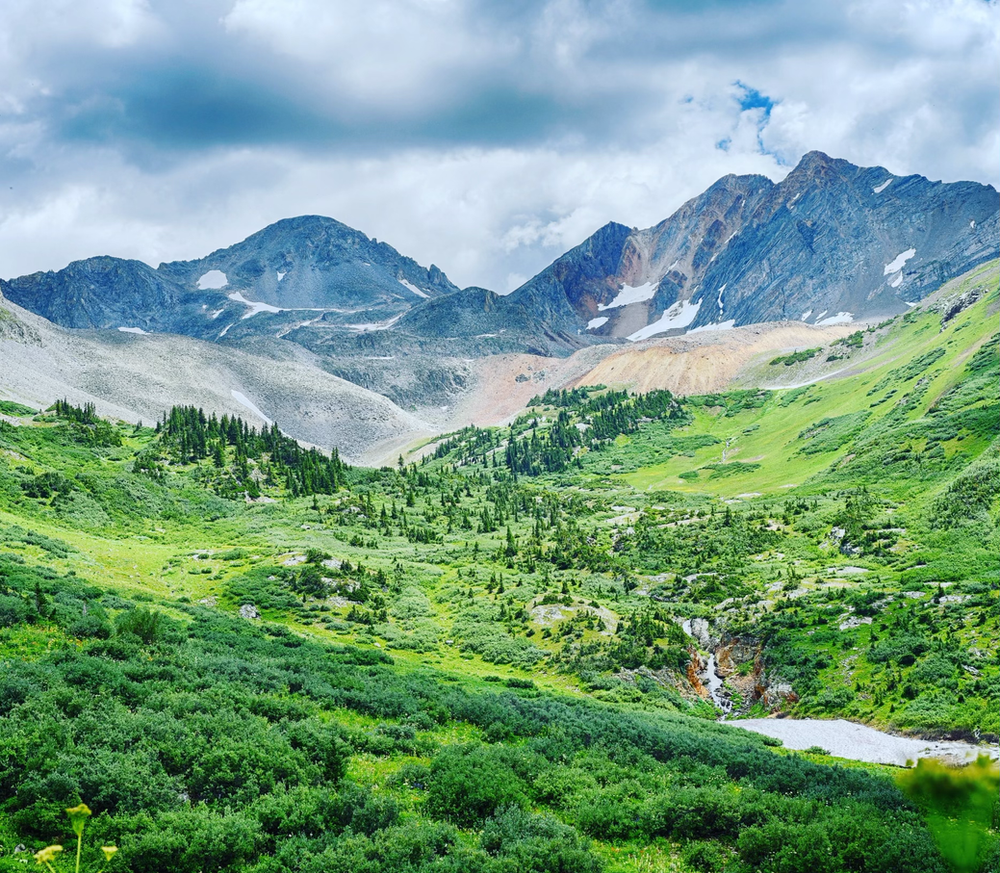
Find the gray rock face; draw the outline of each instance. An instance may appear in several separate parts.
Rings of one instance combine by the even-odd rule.
[[[420,305],[403,316],[389,341],[414,343],[423,351],[435,349],[455,355],[479,356],[509,352],[524,352],[546,356],[567,354],[592,342],[577,330],[577,317],[568,302],[557,294],[502,296],[483,288],[470,288]]]
[[[58,324],[76,328],[137,328],[151,332],[173,332],[258,352],[280,339],[330,360],[330,372],[385,390],[400,403],[445,402],[463,377],[457,364],[442,372],[436,362],[512,352],[562,356],[589,344],[677,334],[699,327],[744,325],[773,320],[846,321],[898,314],[945,281],[1000,253],[1000,195],[991,187],[969,182],[945,184],[918,176],[898,177],[879,167],[863,168],[811,151],[780,184],[761,176],[726,176],[657,225],[642,231],[611,222],[507,296],[476,287],[458,290],[437,267],[424,268],[387,245],[329,218],[306,216],[279,221],[241,242],[194,261],[165,263],[154,269],[140,262],[101,257],[75,262],[59,272],[39,273],[0,283],[0,295]]]
[[[321,319],[328,325],[355,326],[395,318],[419,303],[458,290],[437,267],[424,268],[391,247],[327,217],[303,216],[278,222],[237,244],[195,261],[165,263],[154,269],[143,263],[102,256],[75,262],[59,272],[36,273],[2,283],[2,291],[12,301],[63,326],[78,328],[136,327],[149,331],[179,333],[206,339],[237,339],[261,334],[274,336],[306,322]]]
[[[390,246],[332,219],[318,216],[302,216],[277,222],[237,244],[196,261],[164,263],[156,271],[190,290],[196,287],[200,279],[211,271],[219,271],[227,278],[226,291],[240,291],[248,299],[284,309],[324,310],[326,314],[396,314],[423,300],[458,290],[436,266],[425,269]]]
[[[744,226],[774,185],[764,176],[726,176],[660,224],[645,230],[631,230],[615,223],[606,226],[514,292],[513,299],[527,298],[537,310],[556,309],[562,316],[564,329],[582,329],[591,337],[625,337],[655,321],[673,305],[688,300],[706,270]],[[564,298],[573,315],[563,306],[540,302]],[[631,294],[626,289],[645,289]]]
[[[201,305],[197,296],[185,301],[183,289],[142,262],[102,256],[74,262],[59,272],[36,273],[1,283],[4,295],[13,302],[60,325],[76,328],[133,326],[149,330],[170,330],[172,325],[187,317],[191,307]]]
[[[881,168],[860,168],[817,152],[809,153],[783,182],[774,187],[742,230],[706,270],[692,299],[704,301],[693,326],[731,319],[738,325],[786,318],[814,322],[848,312],[855,318],[898,314],[945,281],[998,254],[996,226],[1000,197],[992,187],[965,182],[951,184],[933,183],[920,176],[897,178]],[[716,313],[712,304],[722,294],[722,305]]]
[[[998,254],[998,212],[1000,197],[992,187],[969,182],[945,184],[918,176],[896,177],[883,168],[861,168],[813,151],[778,185],[761,176],[726,176],[655,227],[624,233],[621,225],[608,225],[510,295],[541,313],[559,313],[564,331],[573,325],[565,305],[573,309],[576,329],[591,336],[628,337],[667,315],[659,335],[677,334],[696,327],[727,323],[739,325],[778,320],[800,320],[816,323],[838,316],[840,321],[897,314],[947,280]]]
[[[511,295],[511,301],[539,313],[546,322],[564,328],[576,328],[580,317],[596,315],[598,303],[606,302],[615,296],[618,286],[616,275],[620,270],[624,251],[631,233],[627,227],[613,222],[604,226],[580,245],[569,251]]]

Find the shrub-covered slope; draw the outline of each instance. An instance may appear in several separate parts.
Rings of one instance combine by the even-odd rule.
[[[122,847],[114,863],[124,870],[803,870],[946,870],[922,817],[881,768],[838,765],[823,755],[786,753],[771,741],[712,723],[717,711],[703,688],[705,659],[713,654],[735,714],[835,715],[928,734],[997,735],[997,283],[990,268],[907,315],[797,360],[760,366],[805,369],[831,357],[849,370],[840,378],[797,388],[687,398],[590,388],[546,394],[508,429],[465,429],[424,448],[424,461],[369,471],[304,451],[276,432],[179,408],[155,429],[105,422],[88,409],[60,403],[44,413],[0,401],[0,869],[22,869],[14,848],[66,839],[63,809],[84,799],[94,810],[93,840]]]

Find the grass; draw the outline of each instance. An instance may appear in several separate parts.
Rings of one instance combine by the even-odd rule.
[[[931,351],[941,352],[927,372],[922,367],[901,374],[906,378],[892,380],[883,391],[895,390],[900,396],[920,379],[927,378],[922,409],[930,408],[962,380],[961,368],[990,337],[997,307],[996,277],[986,267],[964,281],[967,287],[988,278],[994,290],[939,330],[940,314],[926,311],[911,319],[899,319],[879,333],[878,352],[860,365],[862,371],[847,378],[822,382],[785,392],[774,392],[762,406],[729,414],[717,406],[701,407],[688,427],[670,434],[670,439],[687,436],[711,436],[720,442],[695,450],[691,456],[673,456],[659,464],[646,464],[633,473],[623,475],[624,482],[640,490],[671,490],[732,498],[747,491],[772,492],[787,485],[800,486],[824,471],[836,449],[804,458],[798,435],[823,420],[850,414],[871,414],[870,427],[889,414],[893,404],[884,404],[871,411],[868,392],[906,361],[926,357]],[[760,464],[759,468],[721,481],[700,475],[697,480],[681,478],[680,474],[728,459]],[[622,455],[626,466],[631,458],[647,458],[666,442],[652,431],[629,452]]]
[[[390,651],[395,674],[479,694],[508,692],[611,707],[617,713],[682,713],[703,721],[715,711],[688,683],[686,640],[677,640],[676,622],[700,616],[732,644],[733,673],[726,678],[745,715],[760,716],[775,708],[795,716],[845,717],[893,729],[967,736],[1000,734],[1000,665],[997,661],[997,490],[989,484],[997,453],[998,407],[992,358],[998,298],[995,263],[963,281],[990,284],[990,293],[942,326],[940,311],[922,307],[836,349],[841,376],[783,391],[743,391],[685,400],[679,417],[653,420],[579,455],[580,467],[514,480],[501,466],[507,431],[492,433],[489,457],[464,463],[460,437],[452,453],[391,472],[353,471],[350,486],[330,495],[293,497],[277,484],[272,505],[222,499],[200,484],[204,465],[163,458],[164,480],[145,479],[131,468],[137,454],[160,451],[155,432],[116,424],[119,446],[89,446],[54,416],[0,407],[22,424],[0,427],[0,574],[46,573],[106,591],[110,622],[141,603],[190,628],[199,603],[224,616],[253,601],[264,617],[246,624],[285,628],[291,639]],[[489,741],[488,728],[457,719],[419,728],[415,741],[426,753],[376,751],[380,725],[399,722],[343,707],[323,713],[359,744],[348,765],[348,778],[367,789],[391,792],[406,815],[421,816],[423,794],[404,787],[387,788],[402,768],[433,761],[436,748]],[[735,852],[732,843],[598,840],[594,849],[610,871],[707,869]],[[55,620],[0,628],[0,659],[49,665],[59,652],[85,652],[89,642]],[[296,589],[310,548],[352,565],[350,572],[322,569],[328,580],[316,592]],[[795,692],[765,706],[756,688],[763,671]],[[37,477],[64,476],[64,492],[35,497]],[[513,428],[516,439],[533,429],[530,414]],[[948,507],[964,499],[972,508],[952,519]],[[827,766],[831,761],[816,748],[805,757]],[[780,369],[817,366],[818,355]]]

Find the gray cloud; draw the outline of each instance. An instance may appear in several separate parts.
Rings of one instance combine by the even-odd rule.
[[[996,0],[937,0],[798,3],[793,0],[720,0],[696,5],[675,0],[550,0],[544,3],[464,0],[82,0],[70,6],[51,0],[11,0],[0,12],[0,276],[60,267],[73,258],[108,252],[150,261],[199,256],[281,217],[308,212],[331,214],[425,262],[435,261],[458,282],[508,289],[610,219],[641,226],[660,220],[725,172],[762,172],[779,179],[804,151],[817,148],[861,164],[883,164],[895,172],[997,183],[1000,12]]]

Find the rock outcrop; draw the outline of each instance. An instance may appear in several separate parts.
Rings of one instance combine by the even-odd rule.
[[[654,227],[641,230],[610,222],[506,297],[475,287],[459,290],[437,266],[424,267],[387,245],[328,217],[304,216],[279,221],[239,243],[196,260],[165,263],[155,269],[140,262],[101,256],[72,263],[63,270],[15,278],[1,286],[8,299],[63,326],[172,332],[230,344],[251,343],[261,338],[284,338],[325,356],[378,358],[390,354],[473,357],[512,352],[559,356],[596,343],[675,335],[699,328],[791,320],[817,325],[898,314],[946,281],[999,254],[1000,196],[992,187],[970,182],[940,183],[918,176],[897,177],[881,167],[862,168],[812,151],[779,184],[758,175],[724,177]]]
[[[627,232],[621,225],[609,224],[516,290],[510,297],[543,317],[559,316],[559,327],[594,337],[642,338],[655,335],[674,335],[701,327],[793,320],[819,324],[898,314],[952,277],[998,255],[998,213],[1000,197],[992,187],[970,182],[944,184],[918,176],[898,177],[881,167],[862,168],[812,151],[777,185],[763,176],[726,176],[655,227]]]

